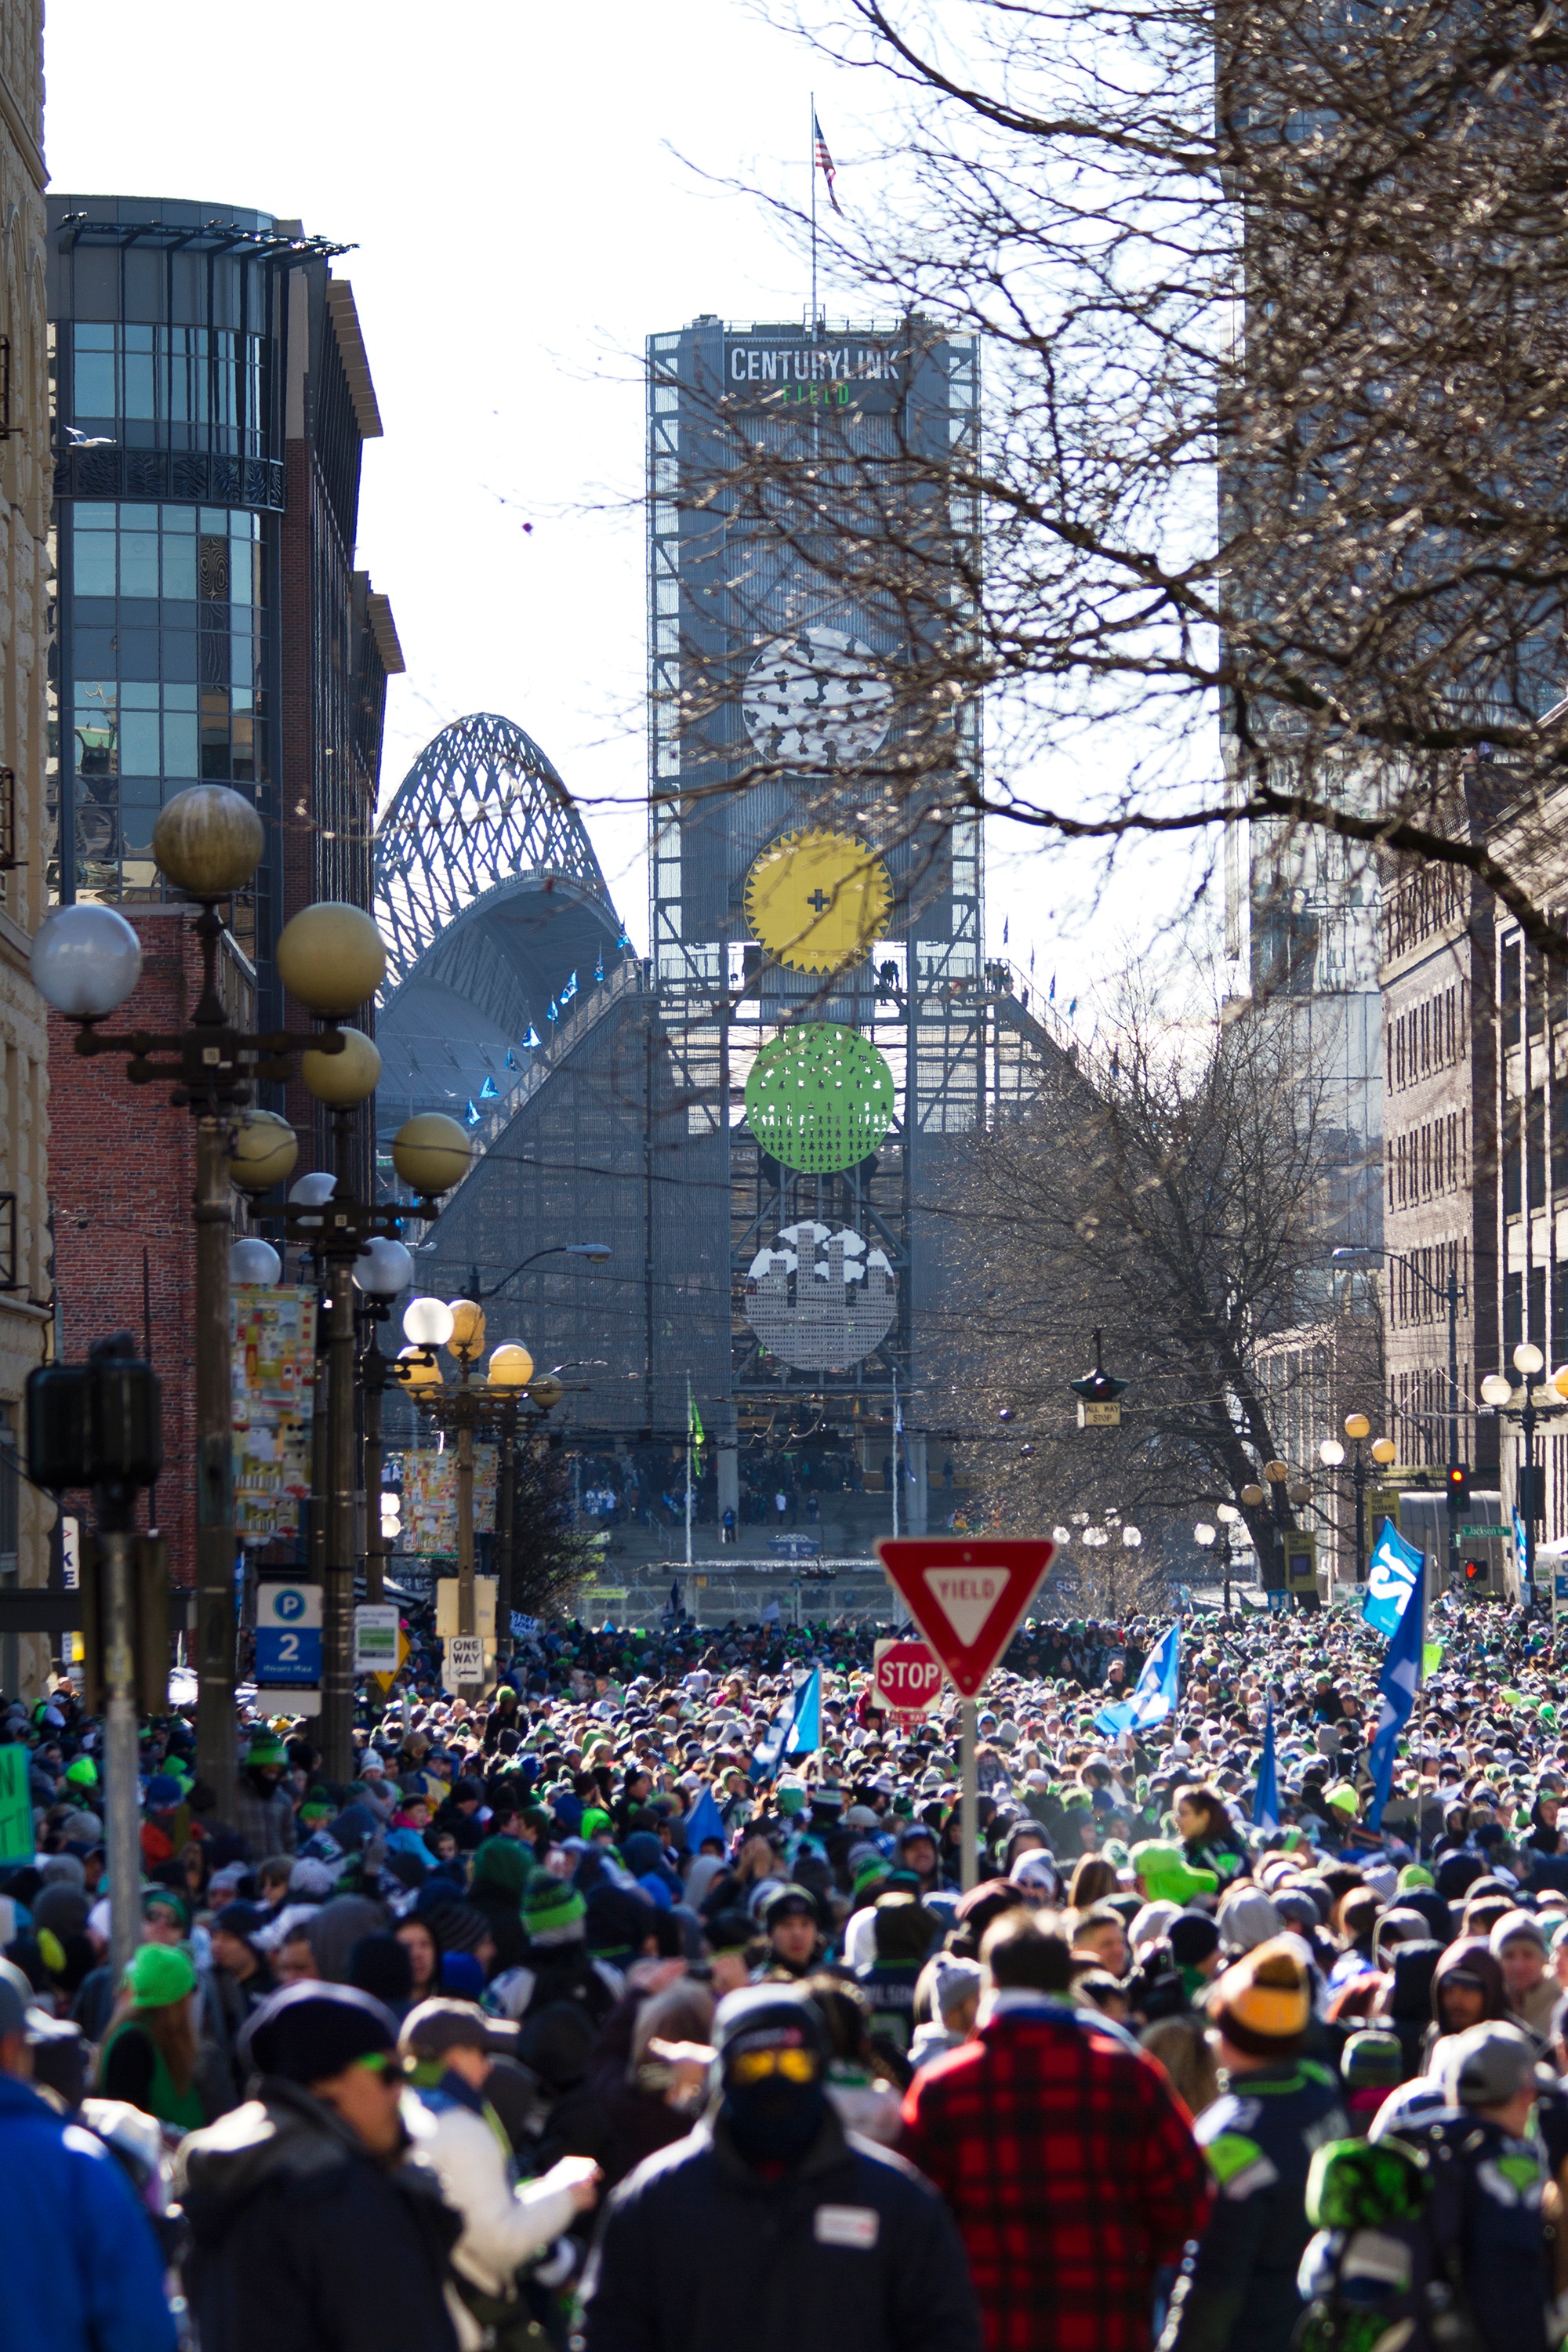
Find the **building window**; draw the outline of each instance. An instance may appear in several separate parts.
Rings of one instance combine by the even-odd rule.
[[[68,412],[79,431],[133,447],[153,447],[254,457],[266,456],[265,337],[216,329],[77,321],[72,330],[72,377]]]

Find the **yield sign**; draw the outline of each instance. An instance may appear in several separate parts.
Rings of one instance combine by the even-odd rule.
[[[885,1569],[962,1696],[973,1699],[1007,1645],[1056,1550],[1048,1538],[879,1538],[875,1547]]]

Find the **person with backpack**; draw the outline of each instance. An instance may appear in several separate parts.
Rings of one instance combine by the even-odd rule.
[[[1330,2070],[1303,2054],[1311,2018],[1310,1971],[1299,1939],[1288,1935],[1268,1938],[1217,1977],[1206,2000],[1222,2068],[1222,2095],[1195,2121],[1195,2134],[1207,2157],[1218,2192],[1213,2212],[1174,2288],[1160,2352],[1288,2352],[1300,2311],[1296,2273],[1310,2233],[1304,2209],[1308,2176],[1315,2149],[1349,2130],[1339,2085]]]
[[[1316,2230],[1300,2268],[1309,2309],[1298,2340],[1301,2352],[1322,2352],[1351,2342],[1398,2344],[1402,2352],[1547,2352],[1552,2284],[1542,2211],[1545,2164],[1530,2131],[1536,2101],[1551,2082],[1530,2035],[1514,2022],[1488,2021],[1446,2040],[1438,2059],[1437,2105],[1415,2111],[1396,2096],[1374,2122],[1366,2145],[1324,2147],[1314,2162],[1306,2205]]]

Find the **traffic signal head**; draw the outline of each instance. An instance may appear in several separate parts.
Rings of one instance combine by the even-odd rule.
[[[1463,1564],[1463,1574],[1465,1589],[1471,1591],[1486,1591],[1490,1590],[1490,1562],[1486,1559],[1466,1559]]]
[[[1453,1465],[1448,1467],[1446,1474],[1446,1485],[1449,1512],[1456,1516],[1468,1508],[1470,1500],[1469,1484],[1470,1473],[1468,1465]]]
[[[399,1491],[384,1489],[380,1495],[381,1532],[384,1538],[395,1538],[401,1533],[401,1496]]]

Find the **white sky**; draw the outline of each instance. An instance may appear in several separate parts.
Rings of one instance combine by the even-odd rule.
[[[544,1],[275,0],[265,9],[200,0],[51,0],[47,25],[47,155],[58,191],[165,196],[268,209],[359,248],[333,266],[353,282],[386,436],[366,448],[358,558],[391,599],[409,670],[390,688],[383,796],[439,726],[475,709],[504,712],[539,740],[579,799],[631,937],[646,947],[643,543],[636,501],[643,471],[642,338],[709,310],[731,317],[798,315],[806,302],[805,273],[758,203],[715,184],[731,178],[805,202],[811,89],[850,205],[879,90],[864,75],[837,76],[736,0],[601,0],[565,8]],[[1081,864],[992,833],[987,935],[1026,968],[1035,944],[1041,981],[1062,961],[1058,1000],[1123,952],[1114,908],[1093,916]],[[1148,857],[1132,853],[1122,920],[1149,924]],[[830,317],[851,307],[824,284]]]

